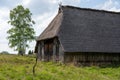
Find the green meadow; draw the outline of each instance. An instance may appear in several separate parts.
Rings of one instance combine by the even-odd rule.
[[[104,68],[92,66],[93,67],[76,67],[71,64],[72,65],[66,65],[58,63],[48,62],[40,62],[39,60],[35,69],[35,75],[33,75],[32,70],[33,66],[35,63],[35,56],[26,56],[10,55],[0,54],[0,80],[120,80],[120,67],[108,67]]]

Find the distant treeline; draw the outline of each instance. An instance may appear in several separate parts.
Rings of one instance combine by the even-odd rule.
[[[2,51],[1,53],[0,51],[0,54],[10,54],[10,53],[6,51]]]
[[[33,50],[29,50],[28,53],[28,55],[33,55],[34,53],[34,51]],[[1,54],[12,54],[7,51],[3,51],[1,52],[0,53]]]

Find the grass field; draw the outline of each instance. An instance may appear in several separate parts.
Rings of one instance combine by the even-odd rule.
[[[0,80],[120,80],[120,67],[113,68],[111,67],[104,68],[96,67],[76,67],[72,65],[63,65],[58,63],[46,62],[38,62],[38,63],[35,69],[36,69],[36,75],[34,76],[33,77],[32,68],[35,62],[35,58],[32,56],[26,56],[10,55],[6,55],[0,54]]]

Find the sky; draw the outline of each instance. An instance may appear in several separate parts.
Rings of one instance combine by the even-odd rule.
[[[103,10],[111,11],[120,12],[120,0],[0,0],[0,52],[4,51],[8,51],[10,53],[15,54],[18,52],[14,51],[14,49],[9,47],[8,44],[9,41],[7,39],[8,34],[6,32],[11,28],[13,27],[7,23],[9,20],[9,12],[18,5],[23,5],[25,9],[26,8],[29,8],[32,14],[32,18],[35,22],[36,23],[33,27],[36,33],[36,36],[39,36],[42,32],[48,25],[56,15],[59,7],[59,3],[62,3],[62,5],[68,5],[84,8],[89,8]],[[36,42],[34,41],[32,42],[28,44],[30,44],[30,48],[27,49],[27,51],[30,50],[34,50],[34,49]]]

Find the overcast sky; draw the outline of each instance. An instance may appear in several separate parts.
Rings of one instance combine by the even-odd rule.
[[[5,38],[8,36],[6,32],[8,32],[6,31],[12,27],[13,26],[11,26],[7,23],[9,19],[9,12],[18,5],[22,5],[26,8],[29,8],[32,13],[33,13],[32,18],[36,23],[34,26],[35,32],[36,32],[36,36],[40,35],[40,34],[47,26],[56,15],[58,10],[58,5],[61,1],[63,5],[68,5],[80,7],[84,8],[88,8],[99,9],[113,11],[120,12],[120,0],[0,0],[0,52],[3,51],[7,51],[11,53],[18,53],[13,50],[14,49],[9,48],[8,44],[8,40]],[[30,49],[29,47],[28,51],[29,49],[34,50],[35,42],[35,41],[31,43],[30,44]]]

